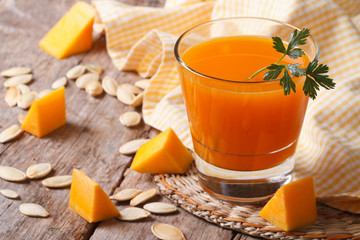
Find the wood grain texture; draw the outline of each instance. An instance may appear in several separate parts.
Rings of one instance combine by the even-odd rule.
[[[67,124],[41,139],[26,133],[16,140],[5,144],[0,144],[0,165],[14,166],[24,171],[33,163],[50,162],[54,169],[50,176],[71,174],[73,168],[81,169],[94,180],[110,195],[122,188],[133,187],[147,189],[155,186],[149,174],[139,174],[128,169],[132,158],[118,153],[118,149],[121,144],[132,139],[152,137],[158,133],[142,122],[138,127],[129,128],[123,127],[118,119],[121,113],[133,109],[119,102],[116,98],[103,94],[95,99],[76,87],[74,81],[70,80],[66,88]],[[163,222],[173,224],[183,231],[187,239],[256,239],[251,237],[220,228],[188,213],[181,209],[177,213],[166,216],[153,215],[148,219],[138,222],[122,222],[115,219],[93,224],[88,223],[68,207],[69,188],[59,189],[49,189],[41,185],[41,179],[19,183],[8,182],[0,179],[0,188],[9,188],[18,192],[21,198],[13,201],[0,195],[0,239],[144,239],[155,239],[150,230],[152,223]],[[80,63],[97,63],[105,69],[101,77],[108,75],[114,77],[118,83],[133,83],[140,78],[136,73],[122,72],[115,68],[106,52],[106,45],[104,36],[95,36],[92,51],[62,60],[54,59],[38,47],[38,42],[45,34],[77,0],[0,0],[0,48],[1,70],[16,66],[26,66],[33,69],[34,79],[29,86],[37,92],[50,88],[52,81],[64,76],[67,70]],[[27,112],[16,107],[10,108],[3,99],[6,89],[3,85],[4,78],[0,78],[0,130],[17,123],[17,116]],[[47,218],[32,218],[22,215],[18,210],[19,205],[25,202],[32,202],[44,206],[51,215]],[[162,6],[165,0],[123,0],[129,4],[147,6]],[[116,204],[119,209],[127,207],[128,203]],[[155,200],[170,202],[159,195]],[[141,113],[141,107],[135,110]]]

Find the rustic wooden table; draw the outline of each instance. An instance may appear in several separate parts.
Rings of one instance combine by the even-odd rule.
[[[128,169],[132,158],[119,154],[118,149],[121,144],[133,139],[152,137],[158,133],[142,122],[139,126],[132,128],[123,127],[118,120],[119,114],[132,109],[121,103],[115,98],[105,94],[95,99],[76,87],[73,81],[69,81],[66,88],[67,124],[41,139],[26,133],[16,140],[5,144],[0,144],[0,165],[12,166],[25,171],[30,164],[48,162],[55,168],[51,175],[71,174],[73,168],[81,169],[99,184],[110,195],[122,188],[135,187],[142,189],[155,187],[150,174],[140,174]],[[0,239],[156,239],[150,229],[152,224],[162,222],[172,224],[180,228],[188,239],[256,239],[239,233],[224,229],[200,219],[181,209],[175,214],[164,216],[154,216],[141,222],[121,222],[116,219],[90,224],[68,207],[69,189],[48,189],[41,184],[41,179],[19,183],[8,182],[0,179],[0,189],[7,188],[16,190],[21,198],[17,200],[10,200],[0,195]],[[101,65],[104,69],[102,76],[109,75],[113,77],[120,83],[133,83],[140,78],[136,73],[122,72],[115,68],[106,51],[106,44],[104,36],[95,37],[91,51],[62,60],[54,59],[38,47],[39,40],[77,0],[0,0],[0,48],[1,70],[16,66],[27,66],[33,69],[34,79],[29,87],[38,92],[44,89],[49,89],[53,81],[65,75],[67,70],[80,63],[95,63]],[[18,115],[27,112],[17,107],[11,108],[3,101],[6,88],[0,83],[0,130],[17,123]],[[33,218],[22,215],[18,209],[20,204],[26,202],[38,203],[46,208],[51,215],[47,218]],[[152,6],[162,6],[163,0],[128,0],[123,2],[135,5]],[[117,204],[118,209],[126,207],[129,203]],[[170,202],[164,197],[158,196],[156,200]],[[136,111],[141,112],[140,106]]]

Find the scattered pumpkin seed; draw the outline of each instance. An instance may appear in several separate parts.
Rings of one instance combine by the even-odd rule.
[[[85,66],[81,65],[76,65],[78,66],[75,66],[69,70],[67,71],[66,76],[67,78],[71,79],[75,79],[79,77],[84,74],[85,70],[86,70]]]
[[[26,175],[20,170],[16,168],[7,166],[0,166],[0,178],[5,179],[3,180],[14,182],[18,182],[26,180]]]
[[[63,78],[60,78],[54,81],[51,86],[53,89],[57,89],[62,87],[66,85],[67,84],[67,80],[66,77],[61,77]]]
[[[26,172],[27,177],[31,179],[36,179],[41,178],[47,175],[51,172],[52,168],[50,163],[39,163],[41,164],[36,164],[29,166]]]
[[[124,89],[129,92],[133,93],[135,95],[139,94],[144,91],[141,90],[141,89],[131,84],[127,83],[122,83],[124,84],[120,84],[119,87]]]
[[[45,89],[41,91],[40,91],[38,95],[39,98],[41,98],[47,95],[53,91],[54,90],[49,89]]]
[[[164,240],[185,240],[185,238],[181,230],[178,228],[172,225],[161,223],[156,223],[158,224],[153,224],[151,228],[152,233],[158,238]]]
[[[23,95],[18,95],[17,99],[17,103],[18,107],[22,108],[23,109],[28,109],[32,104],[38,97],[37,93],[33,91],[26,93]]]
[[[20,124],[24,124],[23,123],[26,117],[26,115],[21,114],[18,116],[18,120]]]
[[[31,91],[30,87],[24,84],[19,84],[16,86],[17,88],[20,92],[20,94],[25,94]]]
[[[7,104],[11,107],[12,107],[16,106],[17,102],[17,97],[19,94],[19,90],[15,87],[10,87],[6,92],[4,97]]]
[[[95,97],[99,95],[103,92],[103,89],[99,81],[91,81],[87,83],[85,87],[85,91],[90,95],[94,97]]]
[[[135,82],[135,86],[144,90],[147,89],[150,84],[150,80],[144,79],[140,80],[139,80]]]
[[[22,130],[19,126],[15,124],[7,128],[0,133],[0,142],[3,143],[7,142],[14,139],[20,135],[23,131]]]
[[[123,125],[127,127],[131,127],[135,126],[139,124],[141,120],[141,118],[140,114],[134,111],[129,111],[131,112],[126,112],[120,115],[119,120]]]
[[[112,196],[110,196],[110,199],[118,201],[125,201],[130,200],[137,196],[138,195],[143,191],[138,189],[132,188],[127,188],[129,189],[124,189]]]
[[[27,74],[31,72],[31,69],[26,67],[14,67],[9,69],[8,69],[1,72],[0,75],[6,77],[12,77],[14,76]]]
[[[158,202],[154,202],[146,204],[142,207],[146,210],[152,213],[163,214],[172,213],[177,211],[177,207],[173,205],[168,203]]]
[[[102,86],[105,92],[110,95],[113,96],[117,96],[117,90],[118,86],[117,82],[113,78],[109,76],[105,76],[102,81]]]
[[[125,104],[130,105],[133,101],[135,97],[135,95],[130,91],[125,88],[119,86],[117,89],[117,96],[118,100]]]
[[[128,142],[120,146],[119,151],[122,154],[126,155],[130,155],[136,153],[136,152],[141,146],[142,145],[148,141],[150,139],[137,139]]]
[[[87,73],[77,78],[76,82],[76,86],[81,89],[84,89],[88,83],[92,82],[93,81],[99,81],[99,75],[94,73]]]
[[[70,175],[63,175],[59,176],[56,176],[47,178],[42,181],[42,184],[47,187],[50,188],[61,188],[70,186],[72,181],[72,176]]]
[[[141,208],[135,207],[129,207],[120,211],[120,215],[116,217],[120,220],[127,221],[134,221],[142,219],[147,217],[151,215],[151,213]]]
[[[36,217],[45,217],[49,216],[49,214],[46,210],[46,209],[41,206],[37,204],[31,203],[24,203],[19,206],[19,211],[23,214],[27,216]]]
[[[16,86],[20,84],[24,84],[29,83],[32,79],[32,74],[25,74],[23,75],[19,75],[12,77],[8,79],[4,82],[4,86],[7,87]]]
[[[18,193],[12,190],[8,189],[1,189],[0,192],[2,195],[8,198],[13,199],[17,199],[19,197]]]
[[[136,107],[142,105],[143,101],[144,92],[142,92],[138,94],[129,105],[131,107]]]
[[[94,64],[86,64],[85,67],[89,72],[95,73],[100,75],[102,73],[102,69],[101,66]]]
[[[157,195],[157,190],[154,188],[151,189],[141,193],[135,197],[130,201],[130,206],[136,206],[147,201],[148,200]]]

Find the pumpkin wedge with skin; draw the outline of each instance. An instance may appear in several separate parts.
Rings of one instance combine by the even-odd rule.
[[[259,215],[274,225],[286,231],[290,231],[302,227],[315,223],[317,219],[316,202],[313,179],[312,177],[306,177],[282,186],[268,202],[260,212]]]
[[[119,215],[119,212],[113,203],[108,196],[98,184],[93,180],[86,176],[83,172],[73,168],[72,182],[71,187],[70,194],[69,207],[90,223],[105,220]]]

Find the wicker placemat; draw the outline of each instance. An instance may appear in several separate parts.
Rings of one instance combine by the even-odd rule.
[[[257,215],[264,205],[242,204],[237,204],[216,199],[203,190],[199,184],[196,174],[196,169],[193,163],[188,171],[184,175],[170,174],[164,174],[154,175],[153,179],[159,188],[160,192],[176,204],[180,206],[187,211],[205,220],[222,227],[245,233],[250,235],[267,239],[360,239],[360,216],[328,207],[322,204],[317,204],[318,214],[318,219],[317,223],[297,230],[292,232],[285,232],[273,226]]]

